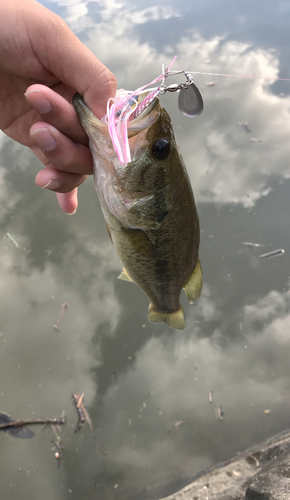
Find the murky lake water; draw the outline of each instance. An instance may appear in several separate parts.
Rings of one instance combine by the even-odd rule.
[[[187,322],[184,332],[175,332],[164,325],[153,325],[147,322],[148,300],[138,287],[115,279],[122,268],[108,237],[91,178],[81,187],[79,208],[75,216],[69,217],[60,211],[52,193],[39,190],[33,181],[40,164],[29,151],[5,137],[0,136],[0,269],[0,409],[17,418],[60,416],[64,409],[69,421],[60,433],[65,447],[61,464],[57,470],[51,443],[53,432],[36,428],[34,439],[22,440],[0,433],[1,499],[88,500],[99,498],[103,500],[157,499],[177,490],[206,469],[290,426],[290,294],[289,289],[290,235],[290,82],[196,75],[195,81],[204,96],[205,110],[199,118],[191,120],[177,112],[177,95],[165,96],[162,101],[171,116],[193,187],[202,229],[200,253],[204,276],[204,287],[200,301],[191,307],[182,296]],[[290,78],[289,55],[289,35],[290,7],[286,1],[188,2],[115,1],[103,0],[96,2],[61,0],[42,2],[66,20],[74,31],[117,76],[119,88],[134,89],[150,81],[160,73],[162,63],[168,64],[177,53],[175,68],[195,71]],[[71,399],[72,392],[83,392],[95,433],[86,426],[77,434],[73,433],[77,418]],[[285,249],[285,255],[261,261],[258,255],[278,248]],[[70,304],[57,333],[53,329],[64,301]],[[222,422],[215,417],[220,404],[225,412]],[[241,242],[260,243],[263,247],[246,247]],[[8,231],[19,244],[18,249],[6,235]],[[210,389],[213,393],[213,403],[208,402]]]

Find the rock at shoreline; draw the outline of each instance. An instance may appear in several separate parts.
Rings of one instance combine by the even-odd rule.
[[[290,500],[290,433],[281,435],[269,441],[264,445],[240,455],[234,459],[200,477],[189,485],[174,494],[159,500]]]

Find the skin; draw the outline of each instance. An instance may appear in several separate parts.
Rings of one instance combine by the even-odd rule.
[[[0,128],[7,136],[24,145],[29,147],[45,167],[36,175],[36,185],[55,191],[59,204],[63,211],[70,214],[75,212],[77,207],[77,187],[84,182],[87,176],[93,173],[93,164],[86,134],[81,126],[71,102],[73,94],[78,91],[84,98],[97,117],[101,118],[106,112],[106,101],[116,93],[116,78],[94,55],[91,51],[80,42],[61,18],[33,0],[0,0]]]

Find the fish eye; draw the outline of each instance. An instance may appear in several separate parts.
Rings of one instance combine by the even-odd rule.
[[[170,152],[170,145],[169,141],[165,138],[159,138],[153,145],[151,150],[152,154],[155,158],[159,160],[163,160],[167,158]]]

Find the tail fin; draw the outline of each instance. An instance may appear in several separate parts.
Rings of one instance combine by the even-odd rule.
[[[152,304],[149,305],[148,313],[148,317],[149,321],[153,323],[164,322],[170,327],[177,330],[183,330],[185,326],[185,321],[184,312],[182,306],[179,307],[181,308],[177,311],[172,313],[168,313],[156,312],[153,308]]]

